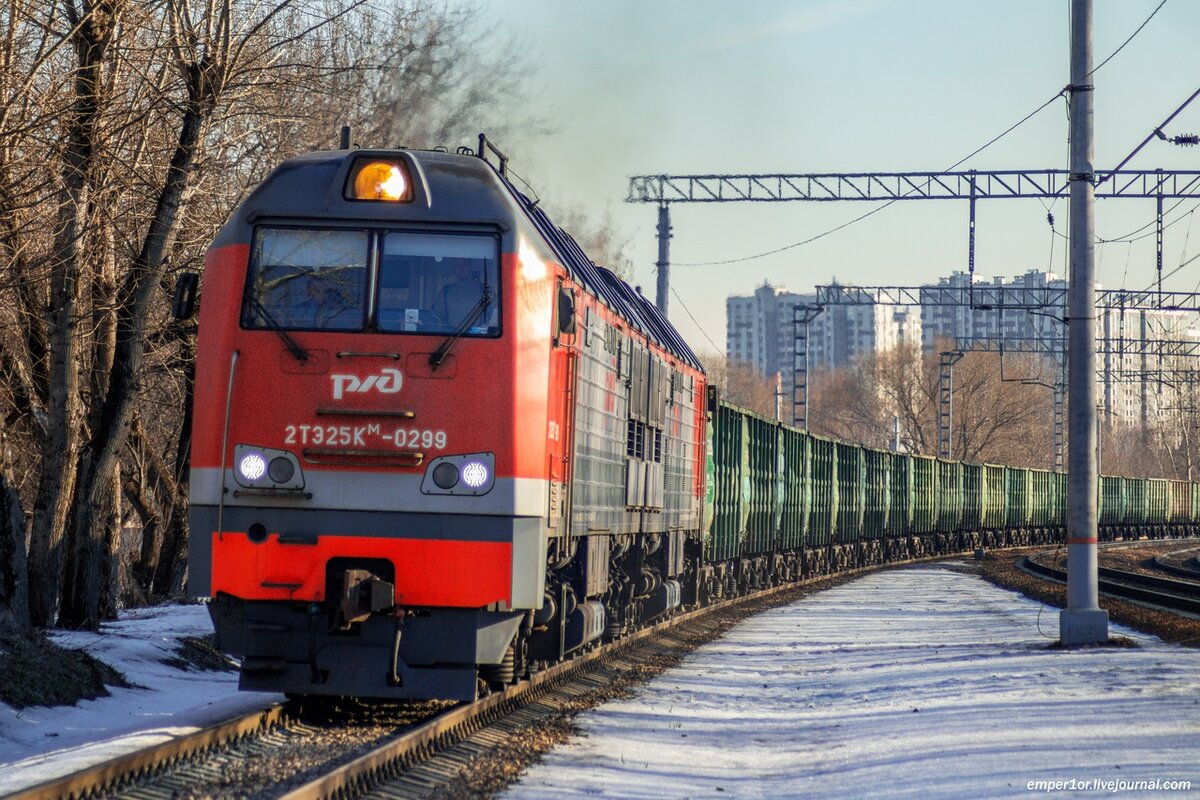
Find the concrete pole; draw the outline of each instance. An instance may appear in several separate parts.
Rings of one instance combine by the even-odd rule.
[[[668,314],[669,276],[669,243],[672,236],[668,203],[663,202],[659,206],[657,231],[658,237],[658,260],[656,264],[657,272],[656,305],[665,318]]]
[[[1096,444],[1096,326],[1094,240],[1093,96],[1092,76],[1092,0],[1072,0],[1070,79],[1070,212],[1071,216],[1068,361],[1069,365],[1068,506],[1067,528],[1068,570],[1067,608],[1060,613],[1060,642],[1064,645],[1094,644],[1108,641],[1108,614],[1098,607],[1097,543],[1098,539]]]

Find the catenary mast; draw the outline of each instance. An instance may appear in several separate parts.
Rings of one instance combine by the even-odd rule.
[[[1096,311],[1095,307],[1094,216],[1095,183],[1093,135],[1092,0],[1071,0],[1070,109],[1070,283],[1068,305],[1068,492],[1067,521],[1068,575],[1067,608],[1060,613],[1060,642],[1065,645],[1093,644],[1108,641],[1108,614],[1098,607],[1098,563],[1097,559],[1098,493],[1095,362],[1096,358]]]

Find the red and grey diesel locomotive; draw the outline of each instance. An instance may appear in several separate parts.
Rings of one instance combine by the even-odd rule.
[[[277,167],[241,206],[206,255],[199,329],[191,482],[189,566],[191,594],[209,599],[220,648],[241,658],[241,688],[309,695],[473,699],[482,683],[506,683],[529,669],[697,601],[701,570],[706,406],[705,376],[695,354],[654,306],[610,272],[597,266],[506,178],[505,161],[481,139],[479,153],[350,149],[307,154]]]

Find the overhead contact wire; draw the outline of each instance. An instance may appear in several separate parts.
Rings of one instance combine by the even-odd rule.
[[[675,266],[693,267],[726,265],[746,262],[773,255],[817,241],[862,221],[887,208],[901,198],[894,198],[864,214],[809,238],[767,251],[743,257],[703,262],[675,262]],[[1010,134],[1060,98],[1066,96],[1071,87],[1067,86],[1062,89],[1020,120],[981,146],[942,171],[940,175],[948,173],[979,154]],[[1119,53],[1140,33],[1165,5],[1168,0],[1162,0],[1133,33],[1117,48],[1088,74],[1088,78],[1108,63]],[[912,193],[916,189],[910,189],[904,196]]]

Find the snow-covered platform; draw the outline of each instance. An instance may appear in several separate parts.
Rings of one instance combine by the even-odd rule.
[[[752,618],[637,691],[633,698],[608,704],[578,718],[584,735],[550,753],[504,795],[511,798],[663,798],[902,797],[947,798],[1023,796],[1194,796],[1200,789],[1200,650],[1168,645],[1114,625],[1110,633],[1136,640],[1137,648],[1050,649],[1057,635],[1058,612],[950,567],[928,566],[877,573]]]

